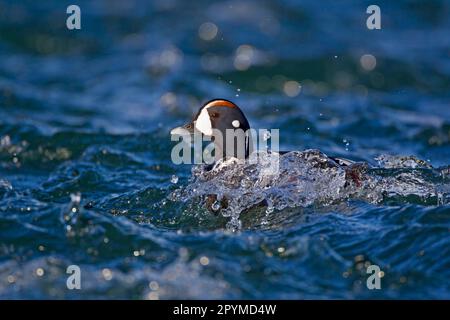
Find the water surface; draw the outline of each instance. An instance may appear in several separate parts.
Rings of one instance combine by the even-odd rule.
[[[82,14],[82,30],[70,31],[66,29],[66,2],[42,1],[0,1],[0,297],[10,299],[99,299],[238,298],[277,299],[343,298],[450,299],[450,216],[448,171],[444,170],[450,163],[450,7],[448,1],[377,1],[382,11],[382,30],[370,31],[366,27],[368,1],[150,1],[78,1]],[[204,101],[218,97],[231,99],[245,111],[253,128],[280,128],[281,150],[318,149],[326,155],[344,157],[387,168],[370,173],[391,181],[381,186],[395,192],[366,187],[364,193],[340,194],[328,180],[340,185],[341,169],[329,173],[310,171],[325,180],[307,186],[329,186],[326,192],[319,188],[308,190],[307,197],[291,199],[296,205],[257,208],[238,217],[239,229],[226,227],[231,218],[209,213],[198,198],[173,198],[175,190],[190,190],[203,182],[191,181],[191,166],[172,164],[169,129],[190,119]],[[366,289],[366,266],[377,263],[384,272],[381,291]],[[77,264],[82,270],[82,290],[66,289],[66,267]],[[422,167],[404,168],[388,155],[409,156],[424,160]],[[393,168],[374,159],[382,154],[396,163]]]

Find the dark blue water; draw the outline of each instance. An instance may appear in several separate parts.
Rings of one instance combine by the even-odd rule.
[[[450,184],[446,167],[450,162],[450,1],[376,1],[381,8],[382,30],[366,29],[366,9],[371,1],[166,1],[80,1],[82,30],[66,29],[66,2],[56,1],[20,1],[0,1],[0,298],[151,299],[186,298],[320,298],[341,298],[450,299]],[[219,97],[230,99],[242,108],[255,128],[280,128],[281,150],[318,149],[328,155],[345,157],[385,169],[370,169],[364,183],[324,201],[333,191],[319,192],[339,181],[312,170],[323,180],[306,194],[311,197],[268,212],[258,207],[238,216],[239,228],[229,228],[229,217],[209,213],[198,198],[172,197],[175,190],[191,190],[202,182],[189,180],[192,166],[172,164],[169,129],[190,119],[204,101]],[[380,290],[368,290],[366,268],[375,263],[383,272]],[[380,163],[373,159],[381,155],[415,156],[422,165]],[[78,265],[81,270],[81,290],[67,290],[67,266]]]

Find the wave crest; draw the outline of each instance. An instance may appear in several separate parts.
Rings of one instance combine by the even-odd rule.
[[[260,151],[255,153],[246,161],[233,158],[219,161],[211,168],[206,165],[193,166],[191,180],[188,185],[174,191],[170,196],[170,200],[187,202],[199,198],[209,210],[231,218],[229,225],[234,228],[240,227],[239,218],[240,214],[256,206],[266,207],[266,214],[289,207],[307,207],[313,205],[322,206],[353,199],[376,203],[388,201],[417,202],[436,205],[448,203],[450,187],[448,176],[444,174],[446,169],[434,169],[427,163],[413,157],[403,157],[381,156],[377,158],[382,167],[371,168],[365,163],[356,163],[346,166],[340,165],[332,158],[317,150],[295,151],[284,154]]]

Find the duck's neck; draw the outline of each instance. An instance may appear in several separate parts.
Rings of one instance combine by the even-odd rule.
[[[248,133],[243,133],[243,135],[237,134],[237,135],[222,139],[214,139],[215,153],[215,161],[225,158],[233,157],[239,159],[247,159],[253,150],[253,145],[251,136],[249,130]]]

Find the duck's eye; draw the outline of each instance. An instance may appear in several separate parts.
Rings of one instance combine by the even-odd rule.
[[[214,113],[211,113],[211,117],[214,118],[218,118],[219,116],[220,115],[216,112],[212,112]]]

